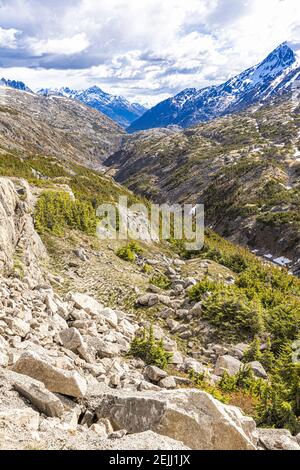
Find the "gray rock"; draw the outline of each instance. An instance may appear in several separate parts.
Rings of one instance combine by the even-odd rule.
[[[85,346],[84,340],[83,339],[80,333],[77,328],[71,327],[60,332],[59,335],[61,341],[64,347],[71,350],[71,351],[75,352],[80,348]]]
[[[122,430],[115,431],[109,434],[109,439],[120,439],[124,437],[127,433],[127,430],[126,429],[122,429]]]
[[[178,351],[174,351],[172,354],[172,356],[169,362],[171,363],[169,364],[179,365],[183,364],[184,359],[183,358],[182,354]]]
[[[168,374],[163,370],[155,366],[150,365],[146,367],[144,373],[145,377],[149,380],[156,383],[160,381],[162,379],[166,377],[167,377]]]
[[[92,347],[99,358],[112,358],[119,355],[121,351],[122,348],[120,344],[107,341],[104,340],[99,337],[85,337],[89,347]]]
[[[133,393],[122,391],[122,394],[108,394],[90,397],[89,403],[100,417],[114,416],[114,425],[120,429],[126,429],[130,433],[138,433],[150,430],[182,442],[191,449],[208,450],[256,450],[255,424],[253,419],[245,417],[238,408],[222,404],[205,392],[194,390],[181,390],[154,392],[141,392]]]
[[[14,371],[28,376],[44,383],[44,384],[49,391],[56,392],[66,395],[76,397],[82,397],[85,395],[87,388],[86,380],[76,371],[68,371],[54,367],[51,363],[40,357],[38,354],[30,352],[25,352],[15,364],[13,368]]]
[[[46,389],[43,383],[32,378],[12,371],[3,371],[2,374],[10,382],[20,395],[24,397],[42,413],[50,417],[60,417],[64,412],[64,407],[61,401],[57,396]]]
[[[74,249],[74,254],[82,261],[87,262],[85,261],[89,261],[89,257],[85,250],[83,248],[79,248],[75,250]]]
[[[265,449],[270,450],[300,450],[300,446],[297,442],[297,439],[292,436],[288,430],[280,429],[258,429],[259,442]]]
[[[224,355],[226,356],[220,356],[218,359],[216,364],[214,373],[219,376],[223,375],[224,371],[225,371],[231,376],[237,374],[242,367],[243,367],[243,363],[237,359],[232,356],[228,355]]]
[[[175,389],[177,385],[174,377],[170,376],[167,376],[159,381],[158,384],[159,387],[167,389]]]
[[[251,368],[255,376],[259,378],[266,379],[268,378],[268,375],[261,363],[257,361],[254,361],[247,364],[245,365]]]
[[[96,315],[100,312],[99,311],[103,310],[103,306],[96,300],[92,297],[86,294],[79,293],[77,292],[78,293],[73,293],[69,295],[69,301],[70,299],[74,303],[76,308],[85,310],[89,313]]]
[[[230,355],[235,357],[240,360],[242,359],[245,353],[249,347],[249,345],[245,343],[239,343],[231,348],[229,351],[229,353]]]
[[[150,382],[144,380],[142,381],[141,381],[137,388],[139,392],[140,391],[160,391],[160,387]]]
[[[137,305],[150,307],[155,305],[159,302],[158,295],[156,294],[150,294],[150,293],[142,296],[137,299]]]
[[[17,318],[10,318],[6,320],[6,322],[14,335],[21,336],[19,337],[24,338],[30,331],[30,326],[28,323],[21,319],[16,317]]]

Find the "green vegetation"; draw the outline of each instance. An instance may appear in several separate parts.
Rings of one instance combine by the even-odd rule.
[[[203,294],[209,292],[213,292],[217,290],[218,288],[218,284],[215,284],[217,283],[210,281],[206,276],[206,278],[195,285],[189,290],[189,296],[190,300],[195,301],[199,301],[202,297]]]
[[[145,274],[149,274],[153,272],[154,268],[150,265],[147,263],[146,262],[143,266],[142,270]]]
[[[8,153],[0,154],[0,176],[11,176],[25,178],[31,183],[37,186],[51,187],[55,184],[67,184],[73,191],[77,199],[89,201],[95,209],[100,203],[114,202],[118,200],[119,196],[127,196],[129,204],[136,202],[140,202],[141,199],[135,196],[127,190],[96,171],[73,163],[41,155],[30,155],[22,157],[16,153]]]
[[[163,340],[157,341],[154,336],[153,328],[152,326],[148,329],[143,329],[142,333],[134,338],[131,344],[128,354],[135,357],[140,358],[148,365],[154,365],[163,369],[165,369],[172,357],[172,354],[167,352],[164,348],[163,344]]]
[[[137,255],[141,254],[143,250],[142,249],[138,244],[134,242],[130,242],[130,243],[116,251],[116,255],[120,258],[126,261],[130,262],[134,262],[136,259]]]
[[[254,300],[250,300],[244,292],[236,293],[232,288],[226,288],[214,293],[202,302],[203,318],[207,320],[217,329],[218,333],[227,339],[232,341],[240,339],[245,341],[257,334],[261,334],[264,330],[263,313],[263,309],[259,303]]]
[[[41,195],[37,202],[34,215],[34,219],[36,230],[40,233],[50,232],[58,236],[63,236],[65,232],[66,227],[73,228],[92,235],[95,234],[97,221],[95,210],[89,202],[81,200],[73,200],[68,193],[62,192],[45,191]]]
[[[230,342],[251,341],[249,349],[245,352],[244,362],[259,361],[265,367],[269,378],[268,382],[254,377],[252,372],[246,368],[234,377],[224,376],[218,387],[212,388],[205,377],[197,376],[194,383],[226,402],[237,404],[253,415],[260,426],[271,427],[285,427],[295,433],[300,432],[300,364],[292,361],[293,345],[299,338],[300,314],[300,280],[288,274],[286,270],[264,264],[247,250],[234,245],[208,230],[204,250],[199,253],[186,253],[180,244],[175,244],[175,248],[186,257],[197,257],[214,260],[236,272],[236,280],[234,285],[228,285],[221,282],[214,282],[207,276],[189,291],[190,301],[202,301],[202,318],[208,321],[214,328],[215,337]]]
[[[170,288],[171,284],[171,283],[170,279],[166,276],[162,274],[154,274],[150,279],[150,283],[155,286],[161,288],[159,289],[167,290]]]
[[[289,429],[295,435],[300,432],[300,422],[298,417],[300,412],[300,366],[291,362],[290,351],[285,348],[280,356],[280,360],[274,361],[273,366],[268,368],[270,379],[269,381],[256,378],[253,373],[250,367],[245,366],[236,374],[231,376],[225,371],[218,385],[211,385],[205,375],[192,372],[190,376],[195,386],[211,394],[220,401],[237,405],[243,408],[246,413],[252,415],[260,427],[272,427]],[[270,350],[267,349],[261,356],[261,362],[265,363],[269,361]]]

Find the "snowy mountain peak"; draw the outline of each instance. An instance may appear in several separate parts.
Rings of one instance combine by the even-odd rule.
[[[31,92],[32,94],[32,90],[25,85],[26,84],[21,81],[19,81],[2,78],[1,80],[0,78],[0,86],[3,86],[19,90],[24,91]]]
[[[299,62],[300,64],[300,41],[287,41],[285,44],[292,50],[296,58],[297,62]]]
[[[204,88],[199,90],[191,88],[184,90],[175,96],[164,101],[149,110],[128,128],[129,132],[156,127],[165,127],[171,125],[178,125],[186,127],[245,109],[254,104],[263,102],[267,99],[289,90],[295,81],[299,78],[300,70],[300,48],[298,43],[283,42],[261,62],[222,84]]]
[[[296,62],[296,55],[294,51],[290,48],[286,42],[283,43],[271,53],[267,57],[266,59],[257,66],[257,70],[261,70],[263,75],[270,75],[275,76],[278,72],[280,73],[284,69],[288,68]]]
[[[57,89],[46,88],[38,91],[38,94],[49,96],[64,96],[81,102],[101,112],[125,128],[145,113],[146,108],[136,103],[130,103],[125,97],[110,94],[104,91],[99,86],[95,85],[83,90],[74,90],[67,87],[64,87]]]

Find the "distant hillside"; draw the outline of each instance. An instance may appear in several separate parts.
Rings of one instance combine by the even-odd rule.
[[[298,266],[300,257],[300,172],[299,105],[286,97],[258,109],[252,108],[238,115],[231,115],[178,132],[171,129],[149,130],[132,135],[122,148],[104,163],[115,167],[117,182],[126,183],[129,188],[158,202],[205,203],[206,223],[221,234],[240,244],[248,245],[253,249],[259,249],[264,255],[284,256],[294,261],[294,267]]]
[[[47,96],[65,96],[81,102],[101,112],[116,122],[123,127],[127,127],[134,121],[143,115],[147,110],[145,107],[137,103],[131,103],[125,98],[121,96],[117,96],[106,93],[97,86],[93,86],[85,90],[78,91],[65,87],[58,89],[52,89],[50,88],[42,89],[37,93]]]
[[[5,151],[15,152],[21,154],[33,153],[54,156],[60,159],[68,160],[91,166],[97,166],[109,155],[119,147],[120,142],[125,134],[124,130],[111,120],[102,114],[81,103],[62,97],[46,97],[6,87],[0,87],[0,147]]]

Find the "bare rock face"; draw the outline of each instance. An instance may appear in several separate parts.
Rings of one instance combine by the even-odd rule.
[[[102,397],[90,397],[89,406],[93,408],[99,418],[110,417],[115,428],[120,429],[126,429],[130,433],[136,433],[151,430],[155,432],[182,442],[191,449],[212,450],[256,450],[255,420],[244,416],[238,409],[222,404],[205,392],[193,390],[177,390],[157,392],[123,393],[119,395],[108,394]]]
[[[46,252],[43,243],[34,228],[31,212],[33,207],[32,196],[28,183],[24,180],[11,179],[0,177],[0,218],[1,222],[0,229],[0,274],[4,269],[13,269],[15,261],[14,256],[17,249],[20,257],[19,262],[22,267],[23,274],[27,276],[32,283],[37,283],[42,280],[42,276],[39,266],[39,260],[46,257]]]
[[[6,370],[7,371],[2,371],[0,375],[4,377],[7,381],[13,385],[14,389],[18,391],[20,395],[24,397],[41,412],[50,417],[60,417],[64,412],[64,406],[57,396],[46,389],[43,383],[32,378],[12,371]]]
[[[40,421],[39,413],[30,408],[23,408],[19,409],[10,409],[0,410],[0,424],[17,427],[21,430],[23,428],[33,431],[37,431],[39,426],[39,419]]]
[[[297,438],[293,437],[288,430],[280,429],[258,429],[259,440],[260,444],[267,450],[300,450],[300,446],[298,442],[297,443]]]
[[[14,246],[17,234],[16,235],[16,230],[14,218],[18,199],[13,183],[6,178],[0,178],[0,217],[1,221],[0,230],[0,270],[11,264],[12,257],[14,252]]]
[[[68,371],[55,367],[44,359],[41,358],[38,354],[30,352],[25,352],[16,363],[13,368],[14,371],[31,377],[44,383],[44,384],[49,391],[55,392],[74,397],[82,397],[85,395],[87,388],[86,380],[76,371]]]

